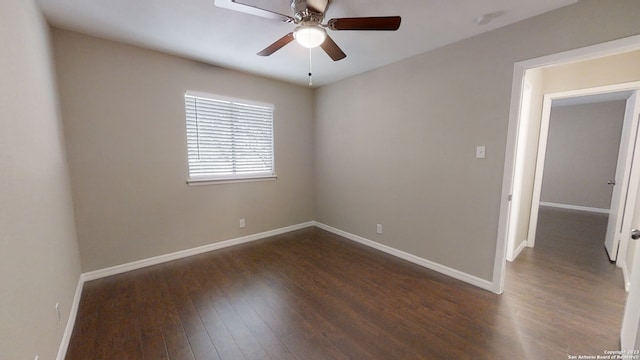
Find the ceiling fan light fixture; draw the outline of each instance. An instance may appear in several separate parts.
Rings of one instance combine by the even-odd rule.
[[[326,31],[322,28],[312,25],[301,25],[295,29],[294,33],[294,37],[299,44],[306,48],[314,48],[320,46],[325,40],[327,36]]]

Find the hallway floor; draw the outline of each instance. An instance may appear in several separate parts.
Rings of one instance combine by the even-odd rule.
[[[527,334],[537,337],[539,341],[553,345],[556,350],[566,349],[565,358],[569,355],[603,355],[604,350],[615,350],[619,348],[619,336],[626,297],[622,271],[609,261],[603,244],[607,225],[607,215],[545,207],[540,207],[537,236],[534,248],[526,248],[513,263],[507,263],[507,276],[505,286],[504,301],[514,308],[515,317],[524,322],[538,323],[541,330],[539,334]]]

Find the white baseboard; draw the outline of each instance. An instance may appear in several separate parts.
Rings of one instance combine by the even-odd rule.
[[[83,287],[85,281],[83,278],[83,274],[81,274],[79,278],[72,304],[63,335],[56,358],[58,360],[63,360],[65,359],[69,344],[76,320],[77,315]]]
[[[262,239],[309,227],[315,226],[348,239],[416,264],[489,291],[494,291],[494,287],[492,282],[471,275],[390,247],[315,221],[308,222],[273,230],[228,240],[145,259],[81,274],[78,283],[67,323],[56,359],[63,360],[66,355],[76,319],[84,283],[90,281],[154,265],[216,250]]]
[[[609,209],[598,208],[581,206],[572,205],[548,202],[542,202],[538,203],[542,206],[552,207],[559,208],[574,210],[581,211],[593,212],[596,213],[609,214]]]
[[[523,240],[514,251],[512,257],[507,257],[507,261],[511,262],[515,261],[515,260],[524,249],[526,246],[527,248],[527,240]]]
[[[282,228],[215,243],[141,260],[81,274],[78,281],[72,305],[63,336],[61,341],[56,359],[63,360],[66,356],[69,344],[76,320],[83,287],[85,282],[142,268],[170,261],[195,255],[262,239],[313,226],[316,224],[312,221],[303,223]]]
[[[456,279],[470,284],[489,291],[494,292],[494,286],[493,282],[483,279],[474,276],[460,271],[425,259],[397,249],[379,243],[338,229],[315,221],[315,226],[322,229],[356,242],[405,260]]]
[[[268,231],[250,235],[238,238],[214,243],[198,247],[167,254],[106,268],[85,273],[83,275],[85,281],[89,281],[126,272],[154,265],[179,259],[212,251],[254,241],[309,227],[314,226],[314,221],[308,222]]]

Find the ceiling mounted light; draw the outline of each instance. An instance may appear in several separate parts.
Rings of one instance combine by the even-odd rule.
[[[327,35],[325,30],[320,27],[312,25],[303,25],[298,27],[294,31],[294,36],[297,42],[301,45],[306,48],[314,48],[320,46],[325,40]]]

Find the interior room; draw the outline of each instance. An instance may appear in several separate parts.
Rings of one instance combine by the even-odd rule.
[[[619,290],[615,305],[596,315],[599,303],[606,302],[582,277],[559,290],[556,303],[542,289],[554,275],[526,275],[526,265],[542,251],[533,246],[530,222],[533,203],[573,203],[547,187],[536,201],[536,160],[546,95],[623,84],[630,95],[639,80],[640,2],[583,0],[445,2],[440,0],[391,2],[341,1],[232,1],[226,0],[77,2],[70,0],[8,0],[0,3],[0,279],[0,351],[6,359],[125,358],[322,358],[448,358],[493,358],[531,358],[597,355],[637,348],[640,295],[636,291],[635,243],[627,236],[640,221],[640,211],[626,217],[618,263],[602,262]],[[258,176],[199,178],[192,157],[187,121],[190,97],[264,111],[273,116],[267,142],[270,168]],[[331,40],[307,51],[295,41],[296,8]],[[385,31],[340,31],[359,21],[342,19],[384,16]],[[637,204],[638,167],[626,167],[627,204]],[[211,293],[188,301],[190,308],[178,307],[182,295],[195,295],[190,286]],[[530,82],[528,124],[521,115],[526,82]],[[600,232],[600,217],[583,223],[588,234]],[[576,206],[604,209],[607,204],[574,202]],[[106,334],[91,330],[102,323],[113,327]],[[225,334],[214,333],[217,323],[226,327]],[[154,325],[140,329],[142,317]],[[629,146],[629,163],[638,154]],[[540,226],[537,235],[550,233]]]

